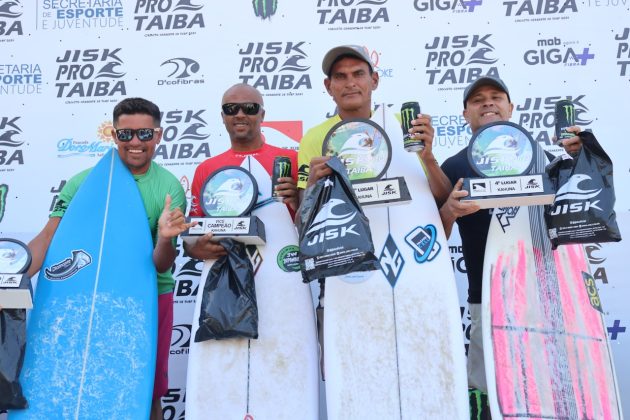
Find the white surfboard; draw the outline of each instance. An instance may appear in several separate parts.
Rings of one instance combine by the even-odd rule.
[[[326,279],[324,334],[327,412],[329,420],[362,419],[467,419],[469,415],[464,345],[457,292],[447,243],[437,209],[417,155],[405,151],[402,146],[400,125],[395,118],[382,112],[383,106],[371,119],[387,131],[392,142],[393,156],[386,177],[404,176],[412,197],[411,203],[387,207],[365,207],[364,211],[369,219],[376,254],[382,267],[379,271],[360,273],[356,277],[369,276],[363,281],[355,284],[336,276]],[[428,232],[435,250],[422,264],[416,261],[415,249],[405,241],[405,237],[415,238]]]
[[[545,224],[542,206],[495,209],[489,231],[484,261],[482,308],[482,329],[489,405],[493,419],[519,419],[542,418],[550,419],[581,418],[615,420],[623,418],[612,358],[599,300],[593,281],[589,284],[588,277],[590,272],[582,245],[563,245],[552,252]],[[538,147],[539,171],[543,171],[545,159]]]
[[[319,418],[319,382],[316,328],[310,288],[302,280],[297,259],[297,235],[286,205],[269,199],[271,188],[270,176],[255,158],[247,157],[241,165],[256,177],[259,189],[259,203],[266,203],[252,212],[265,223],[267,244],[256,249],[251,257],[255,272],[255,280],[259,319],[259,338],[254,340],[243,339],[211,340],[198,343],[192,341],[188,361],[186,409],[186,419],[218,419],[274,420],[301,418],[315,420]],[[202,271],[192,325],[193,340],[199,325],[201,297],[207,275],[214,261],[207,260]],[[287,264],[297,271],[287,271]]]

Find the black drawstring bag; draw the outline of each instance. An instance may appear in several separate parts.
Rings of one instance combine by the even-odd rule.
[[[337,157],[333,157],[326,163],[333,171],[332,175],[320,179],[305,191],[305,198],[300,210],[298,221],[301,272],[305,283],[316,279],[346,274],[351,272],[376,270],[380,268],[378,260],[374,254],[374,247],[368,219],[364,214],[348,178],[346,169]]]
[[[556,190],[556,194],[553,205],[545,206],[545,218],[549,236],[553,249],[562,244],[603,242],[616,242],[622,240],[614,211],[615,198],[612,161],[600,145],[594,135],[589,132],[581,132],[579,136],[583,142],[578,156],[574,159],[567,155],[558,156],[547,166],[546,171]]]
[[[25,349],[26,335],[26,309],[4,309],[0,311],[0,410],[17,409],[23,409],[27,407],[27,402],[23,395],[21,386],[19,382],[19,376],[23,363]]]
[[[227,254],[216,261],[209,272],[203,291],[199,323],[199,327],[195,335],[195,342],[199,342],[212,339],[223,339],[239,337],[258,339],[258,315],[253,268],[245,249],[245,245],[230,239],[224,239],[218,242],[226,249]]]

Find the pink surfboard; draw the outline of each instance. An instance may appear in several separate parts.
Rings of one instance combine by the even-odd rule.
[[[489,399],[493,418],[598,419],[623,419],[613,363],[596,288],[588,267],[582,245],[561,246],[553,252],[545,235],[530,235],[529,222],[536,217],[541,221],[542,215],[535,207],[496,209],[490,230],[485,259],[483,311],[484,343]]]
[[[619,394],[612,357],[597,292],[582,245],[564,245],[553,251],[546,233],[542,206],[530,206],[495,209],[490,227],[484,262],[482,310],[485,361],[489,402],[493,419],[623,419]]]

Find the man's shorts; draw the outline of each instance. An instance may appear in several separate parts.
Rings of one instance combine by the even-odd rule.
[[[487,388],[483,349],[483,343],[481,319],[481,304],[469,304],[469,309],[471,317],[470,344],[469,344],[467,364],[468,382],[469,387],[477,389],[487,393]]]
[[[168,364],[173,322],[173,292],[162,294],[158,296],[158,325],[157,348],[156,368],[155,373],[153,396],[154,400],[165,396],[168,390]]]

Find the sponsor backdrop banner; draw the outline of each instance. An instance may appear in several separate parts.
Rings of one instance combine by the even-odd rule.
[[[75,173],[94,164],[113,144],[110,132],[113,106],[124,97],[143,96],[157,103],[163,112],[164,137],[154,159],[179,177],[188,194],[196,164],[229,148],[229,139],[220,120],[221,94],[234,83],[245,82],[257,87],[264,96],[266,116],[262,129],[267,143],[296,150],[304,130],[335,114],[334,104],[324,89],[320,62],[327,49],[340,44],[356,43],[366,47],[380,77],[380,86],[373,96],[376,105],[398,111],[403,101],[419,101],[423,112],[432,115],[435,132],[435,154],[440,163],[466,145],[472,135],[461,114],[463,87],[481,75],[499,75],[508,84],[515,109],[512,121],[524,126],[542,145],[551,145],[554,102],[567,98],[575,101],[577,123],[593,131],[614,161],[618,219],[625,239],[622,243],[589,245],[589,256],[602,299],[625,411],[630,413],[630,344],[628,336],[630,288],[626,266],[630,233],[630,195],[622,193],[630,181],[630,165],[626,135],[618,131],[630,112],[630,0],[326,0],[292,1],[238,0],[227,3],[184,0],[0,0],[0,235],[28,241],[42,228],[65,182]],[[166,419],[183,419],[187,360],[193,311],[202,263],[180,256],[176,262],[175,317],[171,347],[170,390],[164,401]],[[470,323],[465,300],[467,283],[459,239],[456,231],[449,245],[460,291],[463,332],[468,336]],[[392,139],[394,147],[402,147],[402,139]]]

